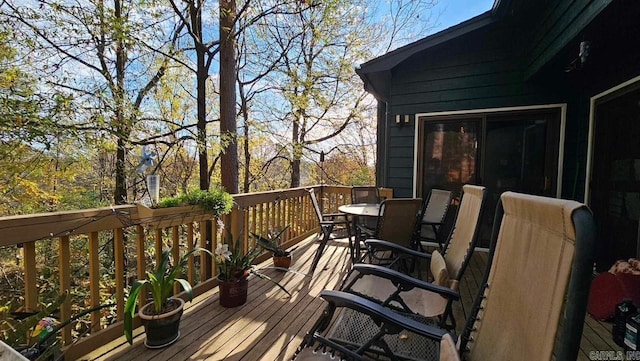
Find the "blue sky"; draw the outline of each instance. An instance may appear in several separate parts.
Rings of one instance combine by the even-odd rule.
[[[436,23],[436,27],[431,32],[435,33],[460,23],[484,12],[488,10],[493,6],[494,0],[440,0],[433,10],[433,17]]]

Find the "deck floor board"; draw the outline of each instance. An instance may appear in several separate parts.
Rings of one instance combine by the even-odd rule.
[[[257,267],[282,283],[292,294],[291,298],[269,282],[254,277],[250,280],[248,302],[243,306],[231,309],[222,308],[218,302],[218,288],[213,289],[195,298],[192,303],[188,303],[181,324],[181,335],[178,341],[169,347],[159,350],[150,350],[143,347],[144,333],[139,328],[132,347],[122,337],[84,357],[84,360],[118,361],[127,360],[143,361],[148,360],[226,360],[240,361],[271,360],[285,361],[291,359],[305,334],[320,315],[326,304],[318,297],[323,289],[338,289],[350,266],[347,240],[334,240],[329,242],[312,278],[305,275],[309,270],[317,244],[311,237],[295,251],[293,268],[301,273],[285,273],[269,268],[270,260]],[[454,313],[457,323],[457,332],[461,333],[483,278],[488,256],[486,252],[476,251],[459,286],[461,301],[454,305]],[[580,353],[578,360],[589,360],[590,351],[618,351],[622,349],[611,340],[611,324],[597,321],[586,315]]]

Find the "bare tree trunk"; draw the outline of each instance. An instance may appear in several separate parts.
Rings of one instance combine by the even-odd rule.
[[[243,172],[243,187],[242,191],[245,193],[249,193],[251,171],[250,173],[251,153],[249,142],[250,135],[249,124],[249,117],[248,104],[247,99],[245,95],[243,86],[241,84],[239,87],[241,106],[241,110],[244,121],[244,141],[243,145],[244,161],[245,164]]]
[[[197,66],[196,70],[197,86],[197,141],[199,160],[199,181],[201,190],[208,190],[210,185],[210,181],[208,169],[208,162],[206,118],[206,80],[208,76],[208,71],[205,60],[207,49],[202,40],[202,4],[192,0],[189,4],[189,12],[191,19],[191,24],[193,29]]]
[[[290,188],[296,188],[300,186],[300,167],[302,151],[302,146],[299,141],[300,137],[300,119],[301,115],[297,114],[294,122],[292,130],[292,146],[291,169],[291,179]]]
[[[234,35],[236,10],[235,0],[219,0],[220,14],[220,124],[221,138],[225,148],[222,153],[220,160],[221,168],[221,179],[222,185],[228,192],[233,194],[238,193],[238,157],[237,134],[236,105],[236,90],[235,86],[236,72],[236,47]]]
[[[114,96],[116,108],[115,121],[117,133],[116,174],[116,181],[114,195],[114,204],[123,204],[127,203],[126,173],[126,145],[129,134],[129,129],[128,122],[125,118],[124,101],[125,96],[124,89],[124,83],[126,56],[122,37],[118,35],[116,42],[116,93]],[[114,13],[116,22],[122,23],[121,0],[114,0]]]

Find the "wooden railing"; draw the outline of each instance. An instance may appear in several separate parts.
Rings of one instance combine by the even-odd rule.
[[[153,260],[158,261],[163,249],[171,247],[174,259],[198,246],[214,250],[219,239],[218,222],[212,221],[212,216],[192,207],[165,208],[152,215],[132,204],[105,208],[20,216],[0,217],[0,246],[4,249],[15,247],[21,249],[24,286],[24,310],[38,309],[42,264],[52,260],[40,254],[43,248],[57,252],[57,265],[52,265],[60,293],[70,292],[72,296],[77,287],[88,285],[88,300],[80,308],[89,309],[106,302],[105,296],[117,306],[110,322],[99,310],[90,314],[89,335],[72,343],[71,325],[64,328],[61,337],[66,346],[65,359],[75,359],[122,335],[124,311],[125,293],[133,279],[145,278],[145,271],[153,268]],[[230,215],[223,217],[226,231],[242,240],[245,249],[255,246],[249,233],[264,234],[289,227],[284,234],[285,246],[290,247],[318,231],[318,224],[309,195],[305,188],[298,188],[266,192],[234,195],[235,204]],[[208,257],[192,256],[189,260],[185,276],[194,286],[194,294],[201,294],[217,285],[215,264]],[[336,212],[340,205],[351,203],[351,188],[342,186],[314,186],[324,212]],[[60,320],[72,318],[72,297],[68,297],[60,308]],[[114,286],[107,290],[100,281],[105,277],[110,278]],[[386,198],[392,197],[392,189],[381,189],[381,195]],[[71,270],[72,265],[85,262],[86,268]],[[205,231],[209,227],[211,243],[207,244]],[[112,261],[115,267],[105,267],[102,263]],[[270,255],[264,254],[258,261],[266,259]],[[87,253],[79,252],[77,248],[86,249]],[[173,293],[180,295],[177,287]]]

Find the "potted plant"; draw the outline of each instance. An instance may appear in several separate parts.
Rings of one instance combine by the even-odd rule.
[[[171,249],[165,250],[160,263],[154,273],[147,272],[147,279],[134,281],[125,305],[124,333],[128,342],[132,344],[133,319],[138,301],[139,292],[147,285],[150,287],[153,300],[141,308],[138,313],[145,328],[146,338],[145,345],[149,348],[158,348],[167,346],[177,340],[179,333],[179,325],[181,316],[183,312],[184,302],[181,298],[171,297],[176,282],[182,286],[189,301],[193,298],[192,288],[188,281],[178,277],[186,264],[189,256],[198,251],[211,252],[202,248],[196,248],[186,254],[175,264],[171,267],[170,262]]]
[[[33,360],[42,361],[63,359],[62,345],[58,334],[63,328],[90,313],[108,307],[116,306],[113,304],[104,304],[80,312],[68,319],[61,321],[54,317],[63,303],[69,297],[68,291],[59,295],[52,303],[40,304],[41,310],[36,312],[10,312],[11,317],[6,317],[2,314],[4,324],[0,346],[0,360]],[[2,312],[10,313],[6,310]]]
[[[257,244],[262,248],[273,253],[273,262],[275,267],[288,270],[291,265],[292,260],[291,253],[294,250],[288,251],[282,247],[282,236],[289,227],[289,225],[278,233],[270,232],[267,237],[251,233],[252,237],[255,239]]]
[[[238,239],[235,243],[231,242],[218,244],[215,251],[215,257],[217,262],[218,272],[217,278],[219,283],[219,302],[221,306],[230,308],[239,306],[245,303],[247,299],[248,287],[248,275],[253,274],[260,278],[268,280],[272,282],[290,296],[290,294],[284,287],[274,280],[256,270],[252,263],[262,252],[260,248],[252,248],[246,253],[242,252],[241,242]],[[229,243],[233,243],[232,247],[232,251],[229,250]]]

